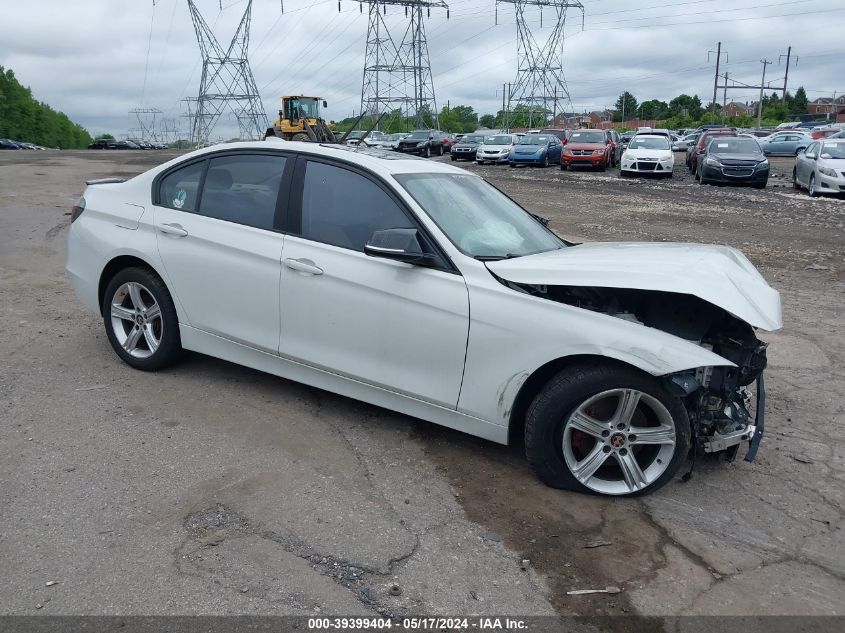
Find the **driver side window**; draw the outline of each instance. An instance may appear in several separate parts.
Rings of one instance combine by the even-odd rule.
[[[366,244],[375,231],[394,228],[415,228],[413,223],[399,206],[382,188],[365,176],[344,168],[313,161],[307,161],[302,198],[301,237],[314,241],[363,252]]]

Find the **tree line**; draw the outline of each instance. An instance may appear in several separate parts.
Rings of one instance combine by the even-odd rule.
[[[549,125],[556,114],[551,111],[520,104],[506,111],[500,110],[495,114],[478,115],[471,106],[460,105],[442,108],[436,122],[430,111],[422,112],[422,126],[417,117],[406,117],[397,109],[384,116],[377,127],[386,133],[405,132],[418,128],[435,127],[447,132],[471,132],[482,127],[491,129],[508,128],[535,128]],[[617,100],[611,113],[613,121],[621,128],[623,122],[635,119],[661,121],[665,127],[674,129],[694,127],[700,124],[728,123],[740,127],[752,127],[756,125],[756,112],[732,117],[723,117],[721,103],[704,105],[697,95],[681,94],[667,102],[655,99],[640,102],[628,91],[624,91]],[[788,91],[783,99],[776,91],[763,97],[762,127],[773,127],[782,122],[795,119],[807,114],[808,99],[804,88],[799,86],[794,95]],[[342,132],[351,130],[358,117],[350,117],[335,123],[335,129]],[[369,129],[375,121],[370,117],[364,117],[357,124],[358,129]]]
[[[0,137],[31,143],[47,147],[64,149],[85,148],[92,140],[90,135],[84,128],[70,120],[64,113],[55,111],[48,105],[38,101],[33,97],[30,89],[20,84],[12,70],[0,66]]]

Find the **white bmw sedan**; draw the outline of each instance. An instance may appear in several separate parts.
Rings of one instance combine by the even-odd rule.
[[[177,362],[185,349],[214,356],[503,443],[523,434],[528,460],[541,479],[551,486],[607,495],[636,495],[652,491],[669,481],[690,454],[725,451],[731,458],[746,441],[752,459],[763,431],[765,347],[754,332],[781,328],[780,298],[742,254],[728,247],[689,244],[573,243],[562,239],[486,181],[458,168],[385,151],[278,141],[216,145],[175,159],[127,181],[92,181],[72,212],[67,270],[80,301],[102,316],[109,341],[120,359],[139,370],[157,370]]]

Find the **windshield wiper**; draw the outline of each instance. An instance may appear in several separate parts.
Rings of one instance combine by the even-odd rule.
[[[504,255],[487,255],[475,256],[475,260],[476,259],[480,261],[499,261],[501,260],[515,258],[523,256],[522,254],[517,254],[509,253]]]

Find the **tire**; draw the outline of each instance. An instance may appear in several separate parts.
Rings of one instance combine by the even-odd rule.
[[[452,154],[450,154],[451,160],[453,161],[457,161],[457,159],[456,155]]]
[[[566,171],[568,169],[566,165],[562,164],[560,164],[560,170],[562,171]]]
[[[309,136],[305,133],[298,133],[293,135],[294,136],[290,139],[293,141],[300,141],[305,142],[309,141]]]
[[[444,154],[444,148],[442,144],[438,146],[438,154],[439,156],[443,156]]]
[[[117,273],[109,282],[104,293],[102,314],[108,339],[118,356],[129,365],[139,370],[150,371],[160,370],[177,362],[183,354],[175,305],[165,284],[154,272],[145,268],[135,267],[125,269]],[[159,309],[156,315],[151,316],[155,307]]]
[[[817,197],[820,195],[817,191],[815,187],[815,174],[811,174],[808,181],[808,193],[810,197]]]
[[[547,168],[549,167],[549,163],[548,154],[545,154],[544,157],[542,165],[543,168]]]
[[[793,167],[792,177],[792,181],[793,189],[798,190],[802,189],[797,179],[797,168]]]
[[[431,156],[431,150],[430,146],[427,145],[424,152],[423,157],[426,158],[430,158]]]
[[[699,171],[698,178],[699,184],[703,186],[709,184],[709,181],[706,180],[703,175],[703,171]]]
[[[525,425],[525,446],[528,462],[539,478],[548,486],[595,494],[622,496],[637,496],[653,492],[670,481],[690,452],[691,428],[687,412],[679,398],[667,392],[658,379],[630,367],[609,363],[576,365],[559,373],[547,383],[529,407]],[[647,429],[652,442],[642,442]],[[640,431],[639,435],[630,432],[631,428]],[[635,422],[631,426],[625,420]]]
[[[515,163],[510,162],[508,163],[510,168],[514,168],[516,167]]]

